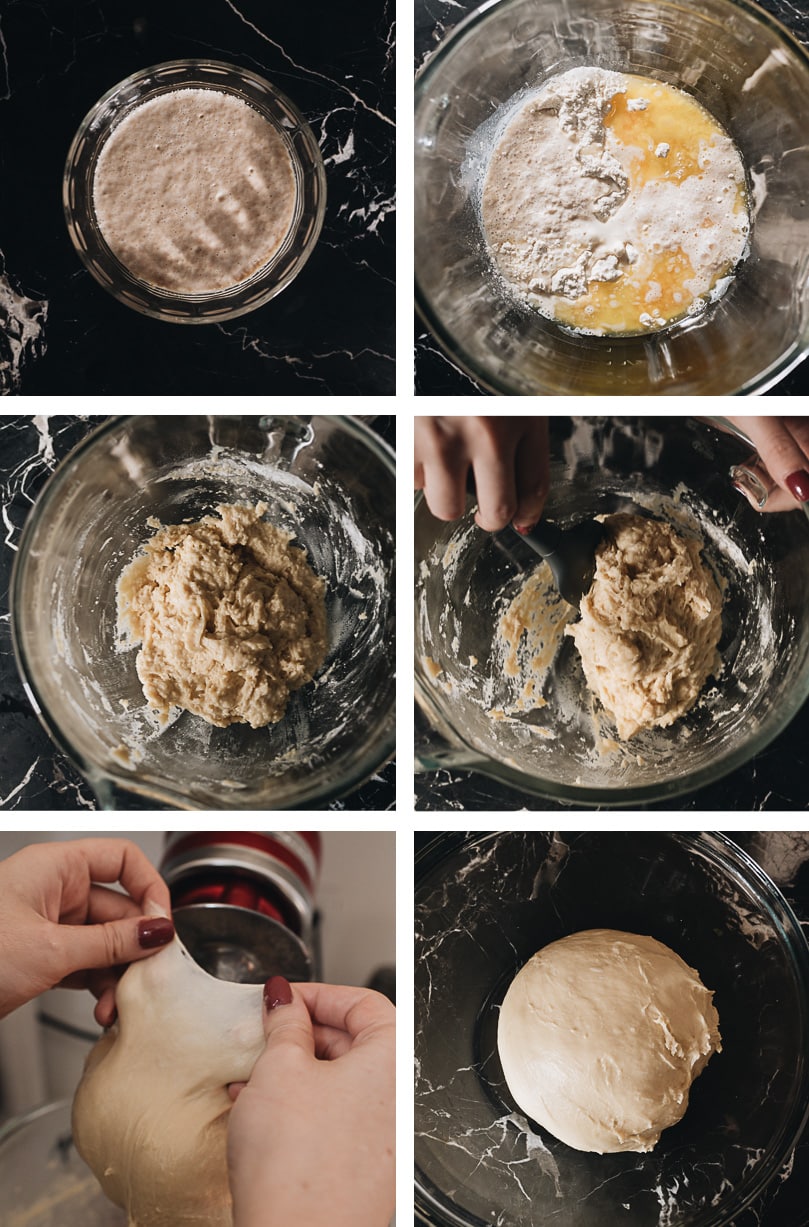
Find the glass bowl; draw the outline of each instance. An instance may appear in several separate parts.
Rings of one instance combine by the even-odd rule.
[[[394,459],[388,447],[364,425],[344,416],[206,415],[159,417],[139,415],[112,419],[90,435],[64,460],[43,490],[23,529],[12,577],[12,628],[17,662],[30,698],[49,735],[75,762],[104,804],[112,804],[115,786],[160,803],[192,809],[241,808],[271,809],[323,804],[361,784],[392,755],[394,747]],[[150,518],[173,524],[212,513],[220,502],[259,502],[268,504],[268,521],[293,534],[306,549],[314,571],[326,579],[328,654],[314,681],[293,694],[283,720],[257,730],[241,723],[220,729],[185,711],[161,729],[148,707],[135,670],[136,651],[123,649],[117,634],[116,585],[122,571],[153,532]]]
[[[127,1227],[127,1213],[108,1200],[95,1177],[78,1154],[73,1144],[71,1129],[71,1104],[67,1101],[59,1101],[37,1109],[0,1127],[0,1186],[3,1190],[5,1227]]]
[[[475,527],[472,502],[463,520],[451,524],[437,521],[419,497],[415,514],[416,588],[415,641],[416,696],[435,732],[420,754],[424,770],[446,766],[479,770],[521,790],[578,805],[632,805],[676,797],[717,780],[763,749],[788,723],[809,696],[809,616],[804,579],[809,568],[809,517],[800,511],[761,516],[731,487],[727,471],[749,455],[749,445],[708,425],[686,418],[552,418],[551,426],[551,491],[546,514],[564,526],[601,513],[639,511],[654,514],[704,541],[703,556],[725,586],[720,678],[709,683],[694,708],[669,728],[647,729],[626,743],[617,743],[614,726],[589,694],[574,642],[558,628],[548,647],[548,673],[540,695],[546,705],[504,718],[489,714],[512,710],[516,692],[494,643],[501,614],[539,562],[535,554],[512,531],[491,535]]]
[[[809,950],[800,925],[772,881],[725,835],[678,833],[511,833],[438,836],[417,858],[415,916],[416,1218],[438,1227],[534,1227],[539,1223],[563,1227],[726,1227],[788,1163],[809,1112]],[[537,949],[569,933],[598,926],[651,935],[674,949],[715,993],[723,1046],[693,1085],[688,1110],[648,1154],[587,1155],[566,1146],[521,1115],[505,1084],[495,1045],[499,1005],[513,976]]]
[[[323,222],[326,194],[325,173],[319,147],[313,133],[291,101],[263,78],[245,69],[220,61],[187,59],[167,62],[135,73],[109,90],[83,119],[70,148],[63,177],[63,203],[69,234],[81,259],[96,280],[118,300],[150,317],[177,323],[210,323],[231,319],[258,308],[286,288],[306,263],[317,241]],[[154,286],[134,276],[110,250],[98,226],[93,205],[93,184],[96,164],[105,143],[116,126],[142,103],[181,88],[208,89],[229,93],[257,110],[283,138],[295,174],[296,198],[293,221],[281,247],[267,263],[247,279],[224,290],[205,294],[183,295]]]
[[[415,249],[417,304],[422,317],[450,357],[488,391],[499,394],[747,394],[765,391],[799,362],[809,347],[809,164],[804,141],[809,122],[809,56],[767,12],[744,0],[535,0],[490,0],[458,25],[428,61],[416,82]],[[727,293],[702,314],[648,336],[617,339],[579,335],[538,314],[509,295],[495,276],[482,239],[476,204],[472,137],[518,90],[537,87],[550,76],[583,64],[652,77],[686,89],[716,118],[736,142],[748,171],[753,223],[750,256],[741,263]]]

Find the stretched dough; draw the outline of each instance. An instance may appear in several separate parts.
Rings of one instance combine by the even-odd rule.
[[[579,932],[545,946],[521,969],[507,991],[499,1016],[498,1049],[507,1084],[519,1107],[538,1124],[574,1149],[599,1153],[653,1150],[663,1130],[679,1121],[687,1109],[690,1086],[715,1052],[721,1051],[718,1014],[696,971],[665,945],[648,936],[600,929]]]
[[[698,542],[681,536],[663,521],[625,514],[606,517],[607,534],[596,554],[596,574],[590,590],[580,604],[581,619],[565,629],[579,650],[587,683],[616,721],[618,736],[627,740],[643,728],[669,726],[692,707],[710,674],[717,674],[722,664],[717,648],[721,633],[722,598],[716,582],[701,558]]]
[[[291,693],[312,680],[326,654],[325,581],[314,573],[302,548],[291,544],[291,535],[263,521],[267,506],[261,502],[255,506],[219,505],[217,518],[209,515],[196,522],[161,527],[122,574],[118,586],[119,628],[141,647],[135,664],[147,700],[164,721],[173,706],[179,706],[222,728],[240,722],[259,728],[282,719]]]
[[[91,1051],[73,1104],[73,1136],[78,1151],[92,1169],[109,1198],[128,1212],[130,1227],[231,1227],[232,1217],[226,1162],[226,1128],[231,1102],[226,1089],[228,1082],[247,1080],[264,1045],[261,986],[227,983],[208,975],[193,960],[177,938],[169,946],[146,959],[132,964],[120,981],[116,996],[118,1020]]]

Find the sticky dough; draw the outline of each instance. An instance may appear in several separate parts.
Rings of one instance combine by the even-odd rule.
[[[519,1107],[542,1127],[574,1149],[599,1153],[652,1150],[664,1129],[679,1121],[687,1109],[690,1085],[721,1046],[717,1012],[697,973],[667,946],[650,937],[603,929],[582,931],[543,947],[520,971],[507,991],[499,1016],[498,1049],[507,1084]]]
[[[226,1089],[228,1082],[247,1080],[264,1045],[260,985],[230,984],[208,975],[193,960],[177,938],[171,945],[142,961],[132,964],[120,981],[116,996],[118,1020],[91,1051],[73,1104],[73,1136],[78,1151],[92,1169],[109,1198],[128,1212],[130,1227],[231,1227],[232,1217],[226,1162],[226,1131],[231,1102]]]
[[[259,728],[282,719],[291,693],[311,681],[326,656],[325,584],[310,567],[304,550],[291,544],[290,535],[261,520],[267,505],[260,503],[254,507],[225,504],[217,508],[219,518],[207,516],[197,522],[161,527],[121,576],[118,587],[119,630],[141,646],[135,665],[147,700],[164,721],[177,705],[222,728],[240,722]]]
[[[619,737],[627,740],[644,728],[669,726],[693,706],[710,674],[717,674],[722,664],[717,648],[721,633],[722,594],[701,557],[699,543],[676,533],[667,522],[623,514],[606,517],[607,537],[597,551],[595,577],[589,593],[582,599],[580,620],[567,628],[580,653],[587,683],[616,722]]]

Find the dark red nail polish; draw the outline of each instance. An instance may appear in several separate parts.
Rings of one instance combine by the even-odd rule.
[[[526,535],[531,532],[534,525],[529,525],[527,526],[514,524],[513,526],[516,531],[522,535]]]
[[[175,933],[174,924],[169,918],[155,917],[141,920],[138,925],[138,942],[142,949],[153,949],[166,945],[173,940]]]
[[[265,1007],[268,1012],[279,1006],[292,1003],[292,991],[289,983],[283,976],[274,976],[267,980],[264,989],[264,999]]]
[[[799,502],[804,503],[809,502],[809,473],[805,470],[799,470],[785,478],[785,483],[792,494]]]

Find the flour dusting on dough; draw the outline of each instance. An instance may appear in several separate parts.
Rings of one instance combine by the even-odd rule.
[[[118,588],[119,631],[140,647],[136,666],[147,700],[165,722],[173,707],[184,708],[219,728],[243,722],[256,729],[282,719],[291,693],[312,680],[326,654],[325,581],[313,573],[303,549],[291,544],[291,535],[261,520],[268,508],[261,502],[255,506],[219,505],[217,518],[209,515],[197,522],[160,527],[120,577]]]

